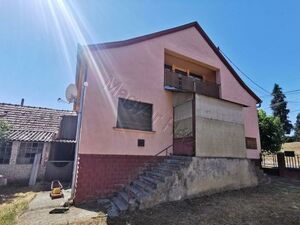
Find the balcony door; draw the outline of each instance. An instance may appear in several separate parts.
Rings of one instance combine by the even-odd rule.
[[[173,155],[190,156],[195,156],[195,137],[194,120],[195,122],[194,113],[194,96],[186,101],[178,103],[173,106],[173,112],[174,116],[173,125]],[[177,93],[176,98],[181,97]]]

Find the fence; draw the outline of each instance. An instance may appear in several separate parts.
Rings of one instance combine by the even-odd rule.
[[[300,169],[300,155],[295,155],[293,152],[292,155],[289,151],[289,153],[284,153],[284,166],[285,168],[289,168]],[[278,168],[278,154],[262,154],[261,157],[261,164],[263,168]]]
[[[293,168],[300,169],[300,155],[296,155],[294,156],[285,156],[285,167],[289,168]]]
[[[263,168],[278,168],[278,166],[277,155],[275,154],[262,154],[261,157],[261,164]]]
[[[290,151],[288,152],[273,154],[262,154],[261,157],[261,165],[264,172],[270,175],[276,175],[300,180],[300,155],[297,155],[293,152]]]

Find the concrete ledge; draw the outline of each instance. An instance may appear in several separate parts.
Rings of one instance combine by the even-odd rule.
[[[9,184],[10,183],[28,183],[30,176],[32,168],[32,164],[13,164],[15,165],[9,164],[3,164],[1,165],[0,166],[0,173],[6,177]],[[40,165],[40,167],[38,173],[38,179],[40,180],[44,178],[45,169],[46,168]]]
[[[258,185],[258,178],[256,171],[255,162],[248,159],[236,158],[231,158],[193,157],[189,164],[182,168],[171,176],[166,179],[164,183],[162,183],[151,197],[147,201],[143,202],[140,208],[147,208],[163,202],[180,200],[197,195],[205,195],[225,191],[234,190]]]

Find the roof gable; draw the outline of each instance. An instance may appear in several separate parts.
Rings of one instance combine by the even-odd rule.
[[[205,32],[197,22],[193,22],[184,25],[173,28],[168,29],[142,36],[126,40],[121,41],[111,42],[96,44],[88,45],[88,48],[92,50],[98,50],[111,48],[115,48],[129,45],[137,43],[155,38],[165,35],[184,30],[192,27],[196,28],[196,29],[208,44],[221,61],[227,68],[242,87],[258,102],[256,103],[261,103],[262,101],[245,83],[240,77],[230,64],[221,53],[219,50]]]

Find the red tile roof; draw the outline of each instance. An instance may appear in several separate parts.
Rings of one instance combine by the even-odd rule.
[[[4,103],[0,103],[0,118],[8,123],[11,127],[8,136],[9,140],[16,141],[34,141],[49,142],[54,140],[56,135],[59,131],[62,116],[67,115],[72,116],[76,116],[76,113],[72,111],[46,108],[28,106],[24,106]],[[73,142],[75,140],[69,140]]]

